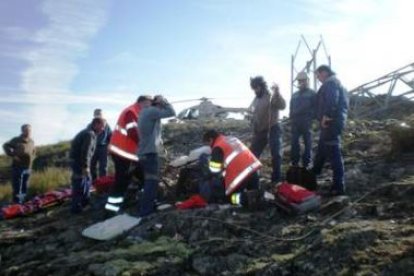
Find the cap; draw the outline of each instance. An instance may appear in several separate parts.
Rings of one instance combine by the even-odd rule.
[[[330,75],[335,75],[335,72],[327,65],[322,65],[320,66],[315,70],[320,73],[321,72],[326,72]]]
[[[308,76],[307,73],[302,71],[303,72],[299,72],[296,78],[296,80],[308,80]]]
[[[102,109],[95,109],[93,115],[94,118],[101,118],[103,117],[102,113]]]

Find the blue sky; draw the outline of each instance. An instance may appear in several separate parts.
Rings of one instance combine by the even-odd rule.
[[[349,89],[403,66],[413,61],[414,38],[411,34],[413,2],[408,0],[296,0],[288,1],[266,0],[177,0],[173,1],[105,0],[95,1],[77,0],[65,1],[43,0],[2,0],[0,7],[0,144],[18,134],[21,123],[33,124],[33,136],[37,144],[47,144],[70,139],[90,121],[94,108],[101,107],[112,127],[122,108],[134,101],[139,94],[163,94],[171,101],[204,97],[218,98],[213,102],[227,106],[248,106],[254,96],[249,85],[249,76],[263,75],[269,83],[278,82],[287,101],[290,97],[290,60],[303,33],[313,49],[322,34],[337,75]],[[299,63],[308,59],[303,43],[298,56]],[[175,104],[177,112],[196,103]],[[327,62],[322,55],[320,63]]]

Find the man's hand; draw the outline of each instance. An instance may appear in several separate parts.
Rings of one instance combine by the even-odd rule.
[[[18,156],[14,155],[13,158],[14,161],[17,162],[21,162],[21,158]]]
[[[90,171],[89,167],[85,167],[87,168],[83,168],[82,171],[82,176],[85,177],[90,177]]]
[[[330,118],[324,115],[322,118],[321,125],[322,128],[326,128],[330,126],[329,125],[332,120],[332,118]]]
[[[155,96],[154,97],[154,101],[152,101],[156,104],[160,104],[162,106],[166,105],[166,104],[168,101],[161,95],[157,95]]]
[[[274,83],[273,83],[271,87],[271,91],[273,92],[273,96],[278,97],[280,95],[279,88],[278,84]]]

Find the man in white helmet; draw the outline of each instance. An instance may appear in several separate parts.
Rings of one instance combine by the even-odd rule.
[[[312,158],[311,154],[312,146],[312,123],[315,118],[316,110],[316,92],[309,88],[309,80],[308,75],[304,72],[300,72],[296,78],[299,90],[292,95],[290,102],[290,111],[291,133],[291,162],[292,166],[298,166],[301,158],[302,157],[302,165],[305,169],[310,165]],[[303,138],[304,148],[302,156],[300,153],[300,138]]]

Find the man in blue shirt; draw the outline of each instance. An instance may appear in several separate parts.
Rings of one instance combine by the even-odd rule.
[[[92,181],[96,179],[98,175],[97,170],[97,165],[98,167],[99,177],[105,176],[107,175],[108,153],[108,146],[112,133],[111,129],[109,125],[103,117],[101,109],[94,109],[94,118],[100,118],[104,121],[105,125],[104,129],[96,138],[96,146],[94,154],[91,161],[91,173]]]
[[[344,167],[341,149],[341,135],[345,126],[347,117],[349,101],[346,89],[342,86],[341,82],[337,79],[334,71],[328,65],[321,65],[316,69],[317,78],[322,84],[317,93],[317,118],[320,122],[320,134],[317,153],[315,157],[313,171],[316,174],[320,174],[325,160],[329,159],[333,172],[333,184],[331,191],[331,195],[340,195],[345,193],[344,171]]]

